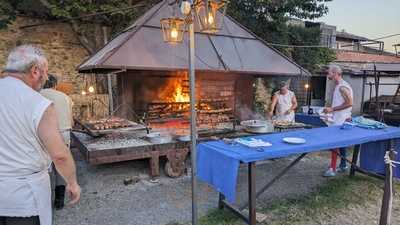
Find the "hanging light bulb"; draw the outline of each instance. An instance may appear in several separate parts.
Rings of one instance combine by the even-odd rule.
[[[185,24],[184,20],[182,18],[174,17],[172,18],[165,18],[160,20],[161,25],[163,34],[164,41],[170,43],[179,43],[183,41],[184,28]]]
[[[208,21],[207,21],[209,25],[213,25],[214,23],[214,17],[212,13],[210,11],[208,14]]]
[[[171,34],[170,34],[172,39],[175,40],[178,38],[178,29],[177,31],[176,27],[175,27],[171,29]]]
[[[304,89],[309,89],[310,86],[307,82],[304,87],[306,88]]]
[[[90,86],[88,89],[88,90],[90,93],[94,93],[95,90],[93,86]]]
[[[87,94],[86,91],[82,90],[81,94],[84,96]]]

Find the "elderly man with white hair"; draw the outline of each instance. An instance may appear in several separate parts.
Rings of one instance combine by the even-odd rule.
[[[29,45],[24,45],[14,48],[9,55],[3,74],[4,78],[0,79],[0,128],[0,225],[52,225],[51,204],[51,191],[48,170],[52,160],[58,171],[66,181],[66,189],[70,196],[70,204],[78,203],[80,196],[80,188],[77,182],[75,164],[71,154],[64,143],[58,129],[58,124],[55,107],[51,102],[38,93],[47,79],[48,63],[44,55],[40,49]]]
[[[332,102],[331,107],[326,107],[324,110],[325,113],[331,113],[333,117],[333,121],[330,125],[342,125],[346,121],[351,119],[352,108],[353,102],[353,91],[349,83],[342,79],[342,71],[340,67],[336,65],[330,65],[328,71],[328,79],[335,82],[335,86],[332,98]],[[339,164],[338,172],[342,172],[346,171],[347,167],[345,157],[346,159],[346,148],[332,150],[331,157],[331,163],[329,169],[325,172],[324,177],[332,177],[336,175],[337,167],[336,169],[337,157],[338,153],[340,153],[341,159],[340,166]]]

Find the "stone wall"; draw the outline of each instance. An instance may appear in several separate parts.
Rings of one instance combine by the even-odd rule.
[[[18,17],[14,23],[4,30],[0,30],[0,68],[4,67],[6,59],[10,50],[16,46],[23,44],[33,44],[38,46],[43,49],[49,61],[49,73],[58,76],[59,82],[68,84],[72,89],[69,94],[75,102],[74,107],[74,115],[83,115],[88,113],[80,110],[89,108],[86,101],[81,99],[80,93],[90,85],[94,85],[94,79],[88,79],[87,75],[80,74],[76,71],[76,67],[88,56],[88,52],[81,46],[74,33],[68,24],[64,23],[58,23],[27,17]],[[108,110],[108,100],[106,95],[96,95],[104,101],[105,105],[97,106],[102,108],[99,111],[103,112]],[[23,26],[42,23],[43,25],[23,28]]]

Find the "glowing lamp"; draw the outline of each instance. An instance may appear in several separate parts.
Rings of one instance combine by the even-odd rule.
[[[165,18],[160,20],[163,36],[164,41],[168,43],[180,43],[183,41],[183,37],[184,33],[185,23],[184,19],[178,17],[174,17],[172,18]]]
[[[194,4],[196,4],[195,11],[196,9],[196,13],[200,27],[200,31],[208,33],[215,33],[222,29],[223,21],[223,20],[226,13],[227,2],[229,1],[223,0],[199,0]]]

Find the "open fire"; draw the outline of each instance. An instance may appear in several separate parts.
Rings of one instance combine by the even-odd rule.
[[[188,94],[184,94],[182,91],[182,86],[179,84],[178,84],[175,90],[174,97],[174,102],[189,102],[190,100],[189,96]]]
[[[158,99],[148,103],[147,106],[147,120],[152,127],[171,127],[176,128],[189,127],[190,105],[189,88],[188,81],[183,75],[178,78],[172,78],[167,82],[162,90],[158,94]],[[200,86],[196,100],[197,124],[200,129],[233,129],[233,125],[234,119],[232,106],[227,103],[230,101],[230,96],[223,96],[215,99],[213,96],[202,95]]]

